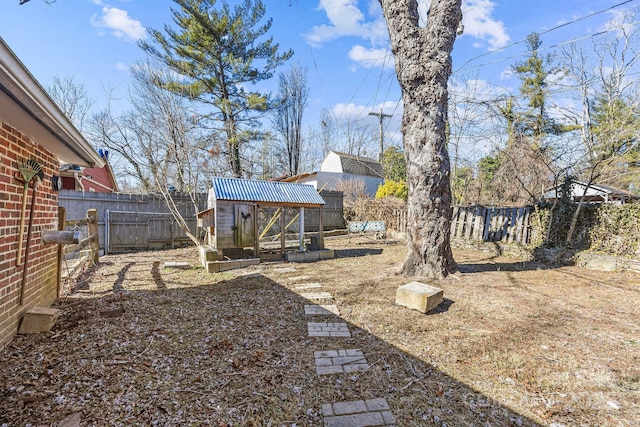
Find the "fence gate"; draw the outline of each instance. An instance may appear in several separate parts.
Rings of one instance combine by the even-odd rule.
[[[178,226],[172,215],[168,213],[117,211],[116,211],[107,210],[105,218],[105,253],[116,253],[142,250],[172,248],[190,243],[190,239]],[[197,222],[195,218],[184,218],[194,236],[196,232]]]

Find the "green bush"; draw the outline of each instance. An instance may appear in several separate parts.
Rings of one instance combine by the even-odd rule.
[[[408,197],[408,188],[405,182],[401,181],[386,180],[383,184],[378,187],[375,197],[377,199],[381,199],[385,197],[393,196],[406,201]]]

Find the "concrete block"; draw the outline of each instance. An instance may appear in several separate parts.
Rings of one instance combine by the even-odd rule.
[[[304,252],[293,252],[291,253],[287,253],[286,256],[287,261],[292,262],[303,262],[305,261],[305,257]]]
[[[163,266],[165,268],[190,268],[190,264],[187,262],[173,262],[167,261],[169,262],[165,262]]]
[[[207,262],[216,261],[219,259],[217,251],[210,246],[204,245],[198,247],[200,262],[205,267]]]
[[[261,259],[257,258],[250,259],[233,260],[223,261],[212,261],[206,263],[206,268],[209,273],[215,273],[235,269],[242,268],[254,265],[259,265]]]
[[[584,268],[593,270],[604,271],[614,271],[618,269],[617,262],[617,258],[613,256],[595,254],[585,253],[581,253],[578,257],[578,266]]]
[[[35,307],[26,312],[22,320],[18,333],[21,334],[30,334],[49,331],[54,325],[61,312],[59,309],[43,307]]]
[[[412,282],[410,283],[399,287],[396,293],[396,304],[408,308],[417,310],[423,313],[426,313],[439,305],[443,300],[443,290],[439,288],[418,282]]]
[[[323,260],[326,259],[331,259],[335,258],[335,254],[333,249],[326,249],[318,251],[319,257],[319,259]]]

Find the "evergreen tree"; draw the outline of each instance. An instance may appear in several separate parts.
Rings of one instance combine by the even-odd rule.
[[[261,0],[245,0],[232,8],[226,1],[222,1],[220,7],[216,8],[217,0],[173,0],[180,8],[171,10],[177,29],[165,24],[164,34],[159,30],[147,29],[156,45],[141,41],[141,48],[170,67],[178,75],[174,78],[157,81],[156,84],[183,96],[201,101],[212,108],[209,118],[222,123],[221,135],[224,139],[231,172],[235,177],[242,177],[241,149],[244,144],[254,138],[255,119],[269,108],[268,95],[259,92],[247,90],[247,83],[254,83],[272,78],[275,69],[291,57],[292,51],[279,53],[279,46],[272,37],[264,38],[273,24],[270,19],[261,24],[266,10]]]

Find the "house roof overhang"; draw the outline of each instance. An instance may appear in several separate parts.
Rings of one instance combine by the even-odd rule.
[[[101,167],[105,164],[101,158],[62,112],[4,41],[0,37],[0,118],[19,130],[26,136],[58,157],[62,161],[88,167]]]

